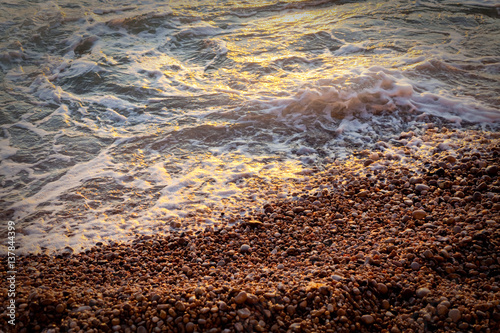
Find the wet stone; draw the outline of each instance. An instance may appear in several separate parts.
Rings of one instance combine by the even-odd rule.
[[[177,301],[175,304],[175,308],[180,311],[185,311],[186,307],[184,303],[181,301]]]
[[[488,175],[492,176],[496,176],[498,172],[498,166],[496,165],[491,165],[487,167],[486,170],[485,170]]]
[[[194,323],[190,322],[188,322],[185,327],[186,331],[187,332],[189,333],[194,332],[195,328],[195,327]]]
[[[420,219],[424,219],[427,215],[427,213],[423,210],[415,210],[412,214],[413,218],[418,220]]]
[[[423,298],[427,296],[430,292],[431,291],[427,288],[423,287],[424,288],[420,288],[416,290],[416,296],[420,298]]]
[[[461,317],[461,313],[460,310],[456,309],[452,309],[448,311],[448,316],[453,322],[457,322],[459,321]]]
[[[373,324],[375,320],[373,316],[369,315],[363,315],[361,318],[362,322],[368,325]]]
[[[259,298],[256,295],[252,294],[248,294],[247,296],[246,303],[251,304],[249,305],[254,305],[258,303],[259,302]]]
[[[428,249],[424,251],[423,254],[425,258],[429,259],[433,257],[433,254],[431,250]]]
[[[250,317],[251,313],[249,309],[248,308],[244,308],[242,309],[238,309],[237,312],[238,316],[242,319],[246,319],[246,318]]]
[[[443,316],[448,313],[448,306],[442,303],[441,303],[436,306],[437,313],[438,315]]]
[[[250,253],[251,252],[251,248],[250,245],[246,244],[243,244],[240,248],[240,252],[244,254]]]
[[[332,275],[332,279],[335,281],[340,281],[344,278],[342,276],[338,275],[334,274],[336,275]]]
[[[236,295],[235,298],[235,302],[238,304],[242,304],[246,301],[248,296],[246,292],[244,291],[242,291]]]
[[[377,290],[382,294],[386,294],[388,292],[388,288],[386,284],[382,283],[378,283],[377,286]]]
[[[415,186],[415,190],[418,191],[427,191],[429,190],[429,186],[428,186],[424,184],[416,184]]]
[[[242,324],[238,322],[234,324],[234,326],[237,332],[243,332],[244,328]]]

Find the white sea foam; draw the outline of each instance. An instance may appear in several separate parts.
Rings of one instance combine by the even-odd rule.
[[[356,53],[364,51],[365,49],[362,44],[363,43],[355,43],[353,44],[347,43],[334,52],[334,55],[339,56],[343,55],[347,55]]]
[[[118,97],[111,95],[92,95],[94,96],[89,96],[85,98],[86,101],[97,104],[101,105],[107,108],[110,113],[120,120],[124,120],[123,116],[117,114],[113,109],[126,110],[136,109],[142,107],[141,105],[135,104]]]
[[[203,21],[204,22],[199,22],[174,34],[175,37],[180,38],[186,38],[198,36],[212,36],[219,33],[223,30],[219,28],[208,23]]]

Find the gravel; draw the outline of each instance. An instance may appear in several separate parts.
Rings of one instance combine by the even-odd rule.
[[[168,235],[141,236],[132,242],[103,245],[80,253],[60,254],[31,254],[18,257],[16,307],[18,332],[181,332],[424,332],[456,332],[461,331],[492,332],[500,330],[500,209],[499,146],[498,133],[468,132],[432,128],[421,134],[423,144],[436,148],[444,140],[452,140],[457,147],[450,159],[447,151],[425,147],[429,154],[404,147],[405,159],[388,159],[394,152],[376,151],[333,164],[308,176],[308,187],[293,194],[291,198],[271,201],[247,219],[218,228],[208,227],[201,231],[175,231]],[[7,289],[0,289],[0,327],[7,327]],[[426,184],[417,190],[412,184]]]

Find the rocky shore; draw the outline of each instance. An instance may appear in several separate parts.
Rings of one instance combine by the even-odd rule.
[[[239,221],[198,231],[173,232],[170,236],[143,236],[130,243],[100,245],[81,253],[69,255],[26,255],[18,258],[17,309],[16,331],[21,332],[390,332],[500,332],[500,145],[499,134],[441,129],[430,129],[418,137],[412,133],[403,133],[397,142],[381,144],[378,150],[364,151],[341,163],[333,163],[323,170],[316,170],[309,179],[310,184],[290,199],[270,202]],[[1,289],[0,327],[7,327],[7,289]],[[220,219],[226,218],[221,210]]]

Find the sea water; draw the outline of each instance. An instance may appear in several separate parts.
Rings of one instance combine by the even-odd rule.
[[[16,242],[19,252],[78,251],[100,242],[123,241],[140,234],[167,233],[173,230],[191,230],[231,222],[257,211],[268,198],[289,198],[293,190],[305,182],[308,174],[335,160],[341,160],[354,151],[369,148],[404,131],[418,131],[426,124],[497,131],[500,118],[500,8],[494,0],[294,1],[217,1],[101,0],[68,1],[3,0],[0,4],[0,215],[4,240],[6,221],[16,221]]]

